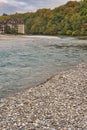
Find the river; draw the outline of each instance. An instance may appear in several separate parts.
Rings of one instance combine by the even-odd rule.
[[[27,88],[33,87],[43,82],[47,79],[53,75],[54,75],[63,69],[68,68],[66,67],[71,67],[79,63],[87,61],[87,40],[78,40],[77,38],[69,37],[62,37],[42,36],[0,36],[0,98],[9,96],[14,93],[17,92],[18,92]]]

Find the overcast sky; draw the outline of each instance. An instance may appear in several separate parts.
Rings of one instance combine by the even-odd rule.
[[[0,15],[4,14],[2,13],[12,14],[17,12],[20,13],[27,12],[31,12],[35,11],[40,8],[52,8],[52,9],[59,6],[59,5],[64,4],[68,1],[70,0],[0,0]]]

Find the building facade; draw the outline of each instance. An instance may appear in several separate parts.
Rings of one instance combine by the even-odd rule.
[[[0,34],[3,34],[4,32],[5,26],[3,22],[0,22]]]
[[[7,22],[7,25],[12,29],[16,29],[18,34],[24,34],[25,33],[24,28],[24,24],[23,20],[22,20],[18,18],[11,18],[13,19],[9,19]]]
[[[25,34],[25,29],[23,20],[22,20],[18,18],[12,18],[8,20],[3,22],[4,23],[0,23],[0,33],[7,33],[5,31],[7,26],[8,28],[9,26],[9,28],[12,32],[14,29],[16,33],[19,34]]]

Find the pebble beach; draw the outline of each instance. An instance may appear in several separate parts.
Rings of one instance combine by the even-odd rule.
[[[0,130],[87,130],[87,63],[82,63],[72,68],[62,71],[63,72],[58,72],[58,74],[48,80],[44,83],[40,85],[33,88],[27,89],[14,95],[14,96],[9,97],[0,99]]]

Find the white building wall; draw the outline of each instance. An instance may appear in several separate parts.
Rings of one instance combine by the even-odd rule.
[[[24,34],[25,33],[24,24],[19,24],[18,27],[18,33]]]

